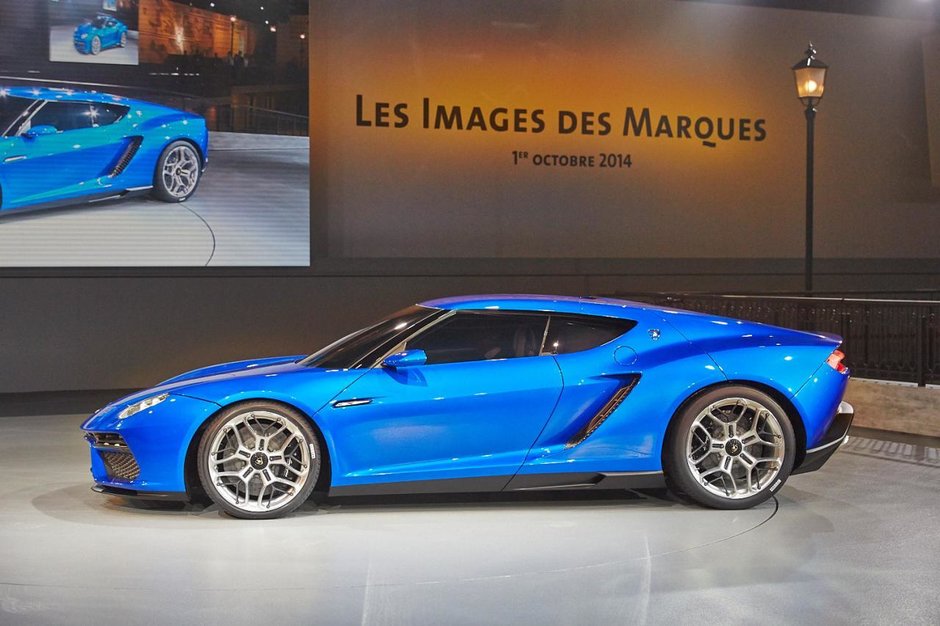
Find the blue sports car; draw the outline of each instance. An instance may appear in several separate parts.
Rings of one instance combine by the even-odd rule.
[[[103,200],[138,192],[150,192],[158,199],[169,202],[184,202],[195,192],[208,159],[208,136],[205,120],[200,116],[159,105],[105,94],[50,88],[10,87],[0,89],[0,215],[8,210]]]
[[[315,491],[334,495],[433,492],[668,487],[681,496],[710,508],[737,509],[759,504],[780,489],[790,474],[818,470],[845,439],[854,411],[842,398],[849,377],[837,337],[611,299],[518,295],[494,295],[434,300],[399,311],[383,321],[349,335],[311,355],[248,360],[193,370],[105,406],[84,423],[96,491],[126,496],[169,497],[207,495],[231,516],[264,519],[290,513]]]
[[[127,47],[128,29],[126,25],[114,17],[106,14],[99,14],[93,18],[77,26],[73,35],[73,41],[76,49],[83,54],[97,55],[103,50],[115,47]]]

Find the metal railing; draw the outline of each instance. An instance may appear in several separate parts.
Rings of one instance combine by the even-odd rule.
[[[218,104],[208,107],[203,114],[206,118],[209,129],[213,131],[242,132],[281,135],[308,136],[308,117],[290,113],[245,105],[227,104]]]
[[[940,383],[940,302],[932,300],[869,299],[840,297],[809,297],[647,293],[617,293],[614,297],[750,320],[801,330],[835,333],[843,337],[846,362],[856,377],[912,382],[921,386]]]

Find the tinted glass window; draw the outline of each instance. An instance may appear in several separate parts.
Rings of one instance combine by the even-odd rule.
[[[21,134],[30,128],[42,125],[50,125],[61,131],[65,131],[103,126],[111,124],[122,118],[128,110],[125,106],[98,103],[49,101],[32,117],[28,126],[20,130]]]
[[[6,96],[0,95],[0,134],[8,129],[26,109],[26,108],[35,101],[28,99],[10,96]]]
[[[548,353],[563,354],[587,350],[604,344],[622,335],[635,326],[636,322],[629,320],[606,318],[600,318],[552,316],[544,349]]]
[[[360,365],[370,366],[370,362],[362,364],[358,363],[367,355],[386,346],[391,349],[393,343],[400,340],[400,335],[405,334],[417,324],[433,315],[438,314],[440,310],[414,306],[400,311],[388,319],[354,333],[324,348],[302,361],[304,365],[329,369],[345,369]]]
[[[129,109],[125,106],[109,104],[95,104],[92,108],[92,120],[94,126],[104,126],[112,124],[124,117]]]
[[[406,349],[422,349],[427,353],[427,364],[433,364],[513,358],[539,355],[548,316],[457,312],[457,314],[441,322],[407,343]]]

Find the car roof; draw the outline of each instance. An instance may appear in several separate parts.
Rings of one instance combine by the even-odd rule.
[[[494,310],[529,311],[576,314],[626,318],[640,310],[663,310],[645,303],[608,298],[588,296],[583,297],[554,295],[528,294],[490,294],[488,295],[472,295],[442,298],[421,302],[420,306],[450,310]]]
[[[121,104],[126,105],[137,104],[137,101],[119,96],[91,91],[76,90],[63,88],[28,86],[14,86],[10,87],[0,87],[0,97],[6,95],[37,100],[47,100],[74,101]]]

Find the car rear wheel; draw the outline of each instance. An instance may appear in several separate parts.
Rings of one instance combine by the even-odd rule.
[[[198,470],[202,486],[211,499],[231,516],[248,519],[266,519],[282,516],[294,510],[306,501],[317,483],[321,466],[320,442],[306,418],[288,407],[264,402],[249,402],[232,406],[215,417],[204,432],[198,450]]]
[[[746,386],[729,386],[716,389],[702,395],[684,409],[671,429],[664,459],[667,480],[672,490],[701,505],[719,509],[745,509],[765,501],[781,488],[792,470],[795,456],[795,438],[792,425],[784,409],[767,394]]]
[[[120,41],[120,47],[126,47],[127,43],[127,34],[128,33],[124,32],[121,34]]]
[[[154,186],[153,195],[160,200],[167,202],[183,202],[190,198],[195,191],[199,183],[201,175],[201,160],[196,150],[192,144],[182,140],[173,142],[165,148],[158,160],[154,177]]]
[[[91,54],[95,55],[99,54],[101,50],[101,42],[100,37],[94,36],[91,41]]]

